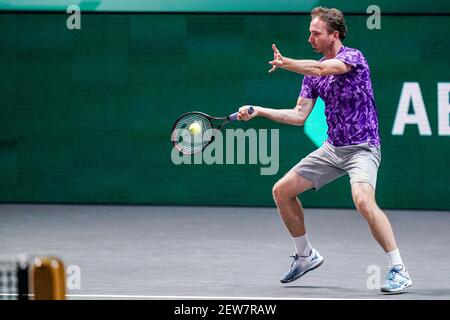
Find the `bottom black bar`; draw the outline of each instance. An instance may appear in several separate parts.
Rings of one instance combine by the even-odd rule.
[[[84,318],[94,312],[104,315],[110,314],[115,317],[123,316],[128,318],[132,315],[138,315],[138,319],[178,320],[195,319],[221,319],[225,320],[244,319],[248,320],[255,319],[273,320],[278,319],[305,319],[329,314],[334,318],[347,318],[383,317],[396,314],[404,318],[409,315],[413,316],[420,311],[426,312],[427,316],[437,315],[447,311],[450,304],[450,300],[390,300],[144,300],[106,300],[88,300],[44,301],[0,301],[0,307],[5,313],[8,308],[16,315],[24,313],[36,314],[38,312],[44,312],[49,310],[67,312],[73,317]]]

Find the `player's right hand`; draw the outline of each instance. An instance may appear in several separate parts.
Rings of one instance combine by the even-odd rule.
[[[248,121],[254,118],[257,114],[257,108],[253,106],[254,112],[251,114],[248,113],[248,109],[252,106],[250,105],[245,105],[241,107],[240,107],[238,112],[237,119],[239,120]]]

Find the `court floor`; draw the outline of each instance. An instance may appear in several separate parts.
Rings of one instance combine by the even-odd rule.
[[[408,268],[414,283],[408,292],[398,295],[383,295],[376,289],[377,281],[384,278],[388,265],[387,257],[372,237],[365,220],[354,210],[332,209],[305,209],[305,216],[310,242],[325,258],[323,265],[291,284],[281,285],[278,277],[290,267],[293,244],[275,208],[234,207],[120,206],[86,205],[34,205],[0,204],[0,234],[2,241],[2,254],[26,253],[31,254],[57,255],[63,259],[68,270],[69,299],[304,299],[450,299],[450,211],[409,211],[385,210],[393,226],[402,257]]]

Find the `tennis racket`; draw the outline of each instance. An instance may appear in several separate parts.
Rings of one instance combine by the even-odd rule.
[[[213,117],[202,112],[194,111],[185,113],[176,120],[173,125],[171,139],[173,146],[178,150],[184,154],[189,155],[195,154],[201,152],[214,141],[215,135],[216,132],[221,129],[228,123],[237,120],[238,112],[233,113],[226,117]],[[248,112],[251,115],[254,111],[253,107],[249,107]]]

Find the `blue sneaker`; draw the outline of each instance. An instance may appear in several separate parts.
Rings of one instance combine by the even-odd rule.
[[[381,288],[381,292],[392,293],[397,293],[404,292],[402,291],[412,285],[412,281],[410,276],[404,265],[399,264],[392,267],[389,271],[386,277],[386,281],[385,285]]]
[[[308,272],[313,270],[320,266],[323,262],[324,258],[314,249],[312,249],[310,255],[306,257],[298,256],[296,253],[294,256],[290,256],[294,259],[291,265],[290,270],[285,273],[280,279],[281,283],[288,283],[298,279],[304,275]]]

